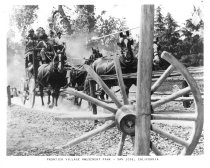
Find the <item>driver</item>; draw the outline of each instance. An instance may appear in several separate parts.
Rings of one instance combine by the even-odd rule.
[[[62,33],[60,31],[58,32],[57,33],[57,37],[55,38],[55,42],[56,46],[54,48],[57,54],[64,54],[62,55],[66,58],[64,59],[66,63],[67,57],[65,52],[66,44],[61,37]]]

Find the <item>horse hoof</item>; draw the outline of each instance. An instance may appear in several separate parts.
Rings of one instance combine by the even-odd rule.
[[[52,109],[53,107],[53,105],[48,105],[48,108]]]

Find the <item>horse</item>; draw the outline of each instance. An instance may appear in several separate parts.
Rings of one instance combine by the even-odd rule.
[[[117,43],[117,44],[120,48],[120,54],[118,55],[122,70],[123,75],[124,74],[129,73],[136,73],[137,71],[137,65],[138,59],[137,61],[137,56],[134,55],[133,48],[134,41],[130,36],[129,30],[124,33],[122,31],[119,35],[119,40]],[[114,59],[106,57],[102,57],[93,62],[91,66],[98,75],[111,75],[116,74],[115,66],[114,63]],[[124,79],[125,88],[127,96],[128,96],[130,87],[134,84],[135,86],[137,81],[137,80],[133,78],[128,78],[130,79]],[[113,86],[118,86],[118,81],[116,80],[109,80],[105,81],[104,81],[109,88],[111,88]],[[153,65],[155,62],[155,66],[156,65],[161,61],[160,56],[156,55],[155,55],[153,59]],[[104,95],[105,93],[103,90],[101,96],[101,99],[104,99]],[[88,86],[88,83],[86,83],[85,86]]]
[[[84,86],[87,75],[87,71],[83,68],[83,65],[77,65],[79,66],[71,67],[70,74],[70,79],[69,86],[74,88],[79,91],[83,91],[84,90]],[[101,57],[102,57],[102,55],[99,51],[98,48],[92,48],[92,53],[88,59],[85,59],[85,60],[84,64],[89,65],[90,65],[97,59]],[[74,104],[80,106],[81,104],[81,99],[80,102],[78,102],[78,98],[75,98]]]
[[[65,60],[66,58],[63,52],[59,51],[57,52],[55,52],[55,56],[54,57],[49,64],[42,64],[38,69],[38,74],[37,76],[40,93],[41,98],[42,106],[44,106],[43,95],[44,95],[43,91],[44,87],[48,88],[48,92],[47,90],[48,96],[48,103],[49,107],[57,106],[57,102],[59,97],[60,92],[60,88],[66,86],[67,84],[67,80],[66,75],[67,71],[64,68]],[[52,92],[52,103],[50,106],[50,100],[51,90]]]
[[[137,70],[137,57],[135,56],[134,55],[132,48],[134,41],[130,36],[129,31],[126,31],[126,34],[125,34],[121,32],[119,35],[119,41],[117,44],[120,48],[119,60],[121,65],[122,71],[124,73],[135,73]],[[91,66],[98,75],[109,75],[116,74],[115,66],[114,63],[114,59],[109,57],[101,57],[94,61]],[[136,79],[124,79],[124,82],[126,87],[126,91],[127,95],[129,92],[129,88],[133,85],[131,84],[136,84]],[[105,82],[110,89],[113,86],[117,86],[118,84],[117,80],[111,80],[109,81],[105,81]],[[102,91],[101,95],[101,99],[104,99],[104,91]]]

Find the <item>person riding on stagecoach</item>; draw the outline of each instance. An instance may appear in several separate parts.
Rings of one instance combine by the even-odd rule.
[[[61,37],[62,33],[59,31],[57,32],[57,36],[54,40],[54,45],[55,43],[54,47],[54,51],[55,50],[57,54],[63,54],[63,55],[65,59],[66,62],[67,58],[65,51],[66,47],[66,43],[64,41]]]
[[[32,49],[36,46],[37,42],[37,36],[35,34],[33,29],[30,29],[28,32],[28,34],[25,41],[26,48],[25,49],[25,68],[27,68],[29,63],[32,63],[33,61],[32,53]]]
[[[38,42],[37,47],[39,50],[40,48],[40,65],[45,63],[49,63],[53,58],[55,53],[54,54],[53,45],[52,43],[49,39],[45,32],[45,30],[41,27],[37,29]]]
[[[49,36],[48,39],[48,43],[53,46],[55,45],[55,38],[54,31],[50,30]]]

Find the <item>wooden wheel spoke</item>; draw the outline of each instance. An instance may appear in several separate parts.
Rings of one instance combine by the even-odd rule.
[[[122,154],[124,144],[126,137],[126,135],[127,134],[123,133],[122,134],[119,144],[117,152],[117,154],[115,155],[119,156],[123,155]]]
[[[161,85],[165,80],[174,70],[175,69],[173,65],[170,65],[167,69],[166,71],[165,69],[165,71],[158,79],[152,86],[151,89],[151,93],[155,92],[159,87],[160,85],[161,87]]]
[[[101,132],[109,129],[115,126],[117,124],[113,121],[108,121],[103,125],[101,126],[96,129],[89,132],[73,140],[62,146],[57,147],[56,149],[60,149],[74,146],[78,144],[83,141],[84,141],[93,136]]]
[[[57,120],[75,120],[73,121],[78,120],[106,120],[104,121],[111,120],[115,120],[115,115],[113,114],[96,114],[98,115],[83,113],[81,114],[74,115],[70,114],[62,115],[54,118]]]
[[[180,138],[165,131],[164,131],[156,126],[154,125],[152,125],[151,128],[151,130],[169,139],[173,141],[186,147],[188,147],[190,144],[186,141]]]
[[[123,99],[123,101],[125,105],[129,104],[128,98],[127,98],[125,85],[123,79],[122,71],[121,66],[119,61],[119,57],[115,56],[114,63],[115,61],[115,68],[117,76],[119,87],[120,85],[121,92]]]
[[[104,82],[98,75],[90,66],[86,65],[84,65],[84,67],[91,77],[98,83],[109,96],[114,102],[117,106],[119,109],[122,105],[121,102],[120,102],[114,94],[115,93],[112,93],[108,87]]]
[[[132,142],[134,148],[135,146],[135,136],[131,136],[131,140]]]
[[[153,152],[158,156],[159,156],[163,155],[154,144],[154,143],[150,141],[150,147]]]
[[[190,92],[191,90],[191,88],[189,87],[187,87],[183,89],[178,91],[179,92],[174,93],[171,95],[167,96],[162,99],[152,103],[152,107],[154,108],[164,104],[177,98],[185,94]]]
[[[183,114],[183,113],[181,114],[151,114],[151,120],[177,120],[192,121],[196,121],[197,117],[195,114],[191,114],[187,113]]]
[[[68,88],[63,91],[65,93],[74,95],[86,100],[91,102],[108,110],[109,111],[114,112],[112,113],[116,113],[117,109],[111,106],[110,105],[98,100],[98,99],[92,97],[88,95],[86,95],[86,94],[71,88]]]

